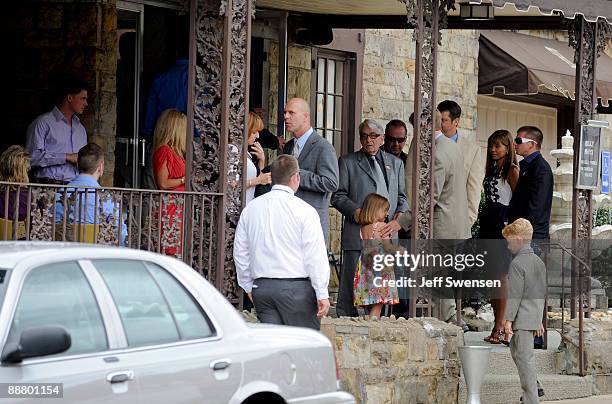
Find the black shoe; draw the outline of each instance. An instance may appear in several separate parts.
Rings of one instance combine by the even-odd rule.
[[[534,349],[544,349],[544,341],[543,337],[539,336],[540,337],[536,336],[535,338],[534,336]]]
[[[544,389],[542,387],[538,387],[538,397],[543,397],[545,394]],[[520,402],[523,403],[523,396],[520,397]],[[539,381],[538,384],[539,386]]]

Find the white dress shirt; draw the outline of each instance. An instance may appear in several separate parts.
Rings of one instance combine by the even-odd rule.
[[[274,185],[271,191],[251,201],[242,212],[235,234],[233,257],[235,261],[238,283],[249,294],[252,290],[254,280],[258,278],[309,278],[318,300],[328,299],[328,287],[330,272],[326,246],[318,214],[314,208],[293,194],[293,190],[285,185]]]

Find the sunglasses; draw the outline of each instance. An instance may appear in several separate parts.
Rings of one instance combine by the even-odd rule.
[[[395,143],[399,144],[400,143],[404,143],[407,139],[407,137],[403,137],[399,138],[396,137],[386,136],[385,139],[386,142],[391,143]]]
[[[538,144],[536,141],[528,138],[515,137],[514,142],[518,145],[522,144],[526,142],[532,142],[536,144]]]
[[[372,133],[368,134],[361,133],[360,136],[361,139],[369,138],[370,140],[374,140],[378,138],[381,134]]]

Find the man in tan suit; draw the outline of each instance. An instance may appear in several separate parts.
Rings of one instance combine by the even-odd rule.
[[[437,132],[435,142],[434,180],[433,195],[434,206],[433,223],[433,239],[462,240],[470,238],[471,233],[467,215],[459,212],[467,212],[467,201],[463,158],[459,146],[441,133]],[[401,229],[408,230],[412,227],[411,208],[396,219],[391,221],[380,230],[382,234],[391,234]],[[445,321],[452,320],[456,312],[455,300],[451,299],[441,299],[441,319]],[[413,158],[412,149],[408,157],[409,165]],[[439,113],[437,119],[439,123]]]
[[[461,112],[461,108],[455,101],[449,100],[445,100],[438,104],[437,109],[441,115],[441,128],[444,135],[455,142],[459,147],[463,156],[466,179],[466,188],[468,203],[468,215],[470,227],[474,224],[477,218],[485,172],[484,163],[484,155],[477,143],[460,134],[458,129],[460,122]]]
[[[454,101],[446,100],[439,103],[437,109],[440,114],[440,127],[443,134],[448,138],[452,140],[458,145],[464,161],[463,165],[465,174],[465,179],[468,213],[467,215],[470,227],[474,224],[477,218],[481,195],[483,181],[485,173],[485,155],[481,150],[477,143],[460,134],[458,128],[460,122],[461,110],[460,106]],[[412,176],[412,154],[413,142],[411,142],[408,154],[407,161],[405,165],[406,177],[406,192],[410,202],[412,199],[412,190],[411,186]],[[414,114],[409,117],[409,121],[414,127]]]

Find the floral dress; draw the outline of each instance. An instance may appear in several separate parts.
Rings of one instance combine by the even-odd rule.
[[[378,254],[387,254],[384,248],[383,241],[372,237],[365,244],[355,270],[354,285],[354,306],[362,306],[378,304],[395,304],[399,303],[398,291],[396,287],[383,286],[379,287],[375,286],[374,281],[376,277],[382,278],[376,283],[380,285],[384,285],[384,281],[395,280],[394,266],[384,266],[381,271],[373,271],[373,257]],[[375,234],[378,227],[384,225],[384,223],[374,223],[373,228]]]
[[[160,195],[161,212],[156,212],[160,219],[159,228],[160,252],[163,254],[180,258],[182,257],[183,224],[183,214],[184,196],[175,194],[169,194],[165,193]],[[177,179],[185,177],[186,169],[185,159],[175,153],[168,145],[163,145],[154,151],[153,160],[153,166],[154,172],[159,172],[165,162],[169,179]],[[171,191],[185,191],[185,185],[181,183]]]

